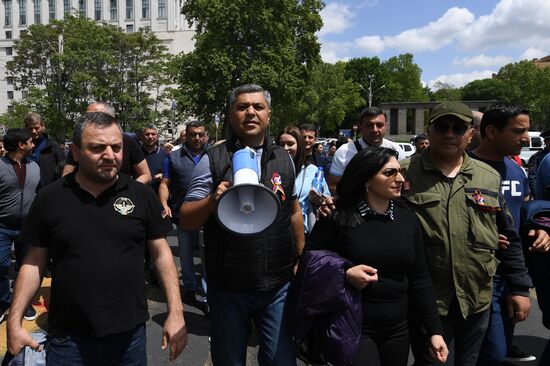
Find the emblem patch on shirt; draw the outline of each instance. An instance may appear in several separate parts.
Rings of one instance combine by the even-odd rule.
[[[114,210],[123,215],[128,215],[132,213],[135,207],[134,203],[128,198],[124,197],[120,197],[113,203]]]
[[[286,196],[284,190],[282,186],[282,179],[278,172],[274,172],[271,179],[271,183],[273,184],[272,191],[277,195],[278,191],[280,193],[280,197],[281,201],[285,201],[286,200]]]

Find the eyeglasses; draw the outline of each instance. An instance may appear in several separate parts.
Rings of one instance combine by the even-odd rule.
[[[441,134],[445,134],[449,129],[451,129],[453,133],[460,136],[464,135],[469,128],[469,127],[470,126],[465,123],[458,122],[452,123],[446,122],[442,120],[437,120],[432,124],[433,130]]]
[[[401,168],[388,168],[380,173],[389,178],[396,177],[398,173],[400,173],[402,172]]]

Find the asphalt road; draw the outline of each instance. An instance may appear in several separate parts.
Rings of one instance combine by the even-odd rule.
[[[189,334],[189,341],[186,349],[175,362],[169,362],[168,350],[164,351],[161,349],[162,325],[166,316],[166,308],[164,295],[160,288],[148,285],[146,291],[149,305],[150,319],[147,323],[147,350],[148,364],[152,366],[175,365],[198,366],[212,365],[209,352],[209,323],[208,319],[201,310],[193,306],[185,305],[185,317]],[[526,351],[539,356],[550,336],[550,331],[542,326],[541,314],[535,299],[533,296],[533,308],[529,318],[525,322],[517,324],[515,334],[514,343]],[[47,325],[47,316],[46,312],[49,294],[49,280],[46,279],[40,292],[32,301],[40,316],[33,322],[24,322],[25,328],[31,331],[39,331]],[[247,362],[247,366],[257,366],[256,356],[258,347],[257,341],[253,335],[249,342]],[[172,250],[176,264],[179,269],[179,258],[177,254],[177,240],[174,231],[168,238],[169,244]],[[5,333],[5,322],[1,322],[0,327],[0,354],[3,355],[6,348]],[[517,363],[517,365],[533,366],[538,365],[538,361]],[[199,259],[195,257],[197,273],[200,271]]]

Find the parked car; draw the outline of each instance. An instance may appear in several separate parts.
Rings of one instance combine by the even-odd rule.
[[[536,131],[529,131],[529,141],[525,144],[523,146],[520,154],[520,158],[524,167],[526,167],[530,157],[536,153],[544,148],[544,141],[540,136],[540,132]]]
[[[414,154],[415,152],[415,147],[410,143],[406,143],[398,142],[398,145],[404,150],[406,158]]]

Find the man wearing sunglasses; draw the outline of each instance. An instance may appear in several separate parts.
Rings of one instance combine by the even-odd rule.
[[[472,111],[465,105],[458,102],[445,102],[434,107],[430,114],[428,132],[430,147],[424,152],[400,163],[404,171],[403,197],[415,211],[423,227],[425,252],[435,288],[439,314],[443,323],[445,340],[450,346],[451,364],[457,366],[476,365],[483,339],[489,320],[493,278],[500,260],[504,276],[509,285],[508,305],[515,321],[525,320],[530,310],[529,289],[532,285],[521,256],[521,243],[513,225],[513,221],[500,192],[500,175],[487,164],[469,157],[465,151],[472,138]],[[411,340],[416,365],[430,365],[434,362],[427,353],[427,336],[420,327],[413,310],[411,314]],[[506,250],[498,249],[499,234],[505,235],[510,243]]]
[[[194,169],[205,152],[205,125],[199,121],[190,121],[186,126],[185,141],[178,150],[174,151],[164,160],[163,175],[159,187],[159,198],[167,216],[174,218],[174,223],[178,223],[176,216],[190,184]],[[200,288],[196,279],[193,260],[194,249],[198,246],[199,236],[199,230],[183,230],[178,224],[178,241],[184,291],[184,301],[190,305],[201,305],[206,312],[205,296],[201,297],[201,301],[197,303],[196,293]]]

